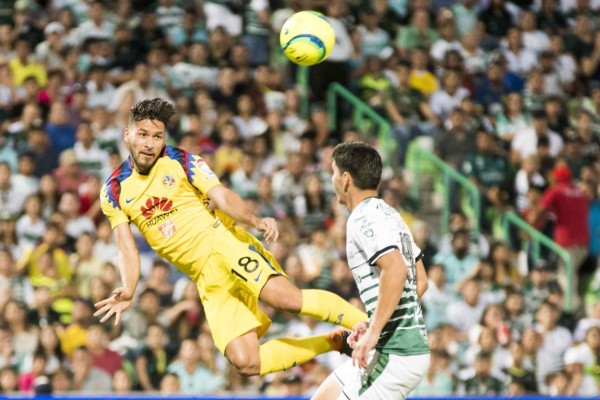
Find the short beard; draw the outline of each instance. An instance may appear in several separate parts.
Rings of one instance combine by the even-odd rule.
[[[151,165],[147,167],[143,167],[138,163],[136,158],[132,156],[132,159],[137,171],[140,175],[148,175],[156,163],[160,157],[156,157],[154,161]]]

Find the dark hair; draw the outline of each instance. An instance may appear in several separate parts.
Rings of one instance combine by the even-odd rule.
[[[375,149],[363,142],[359,142],[353,141],[339,144],[334,148],[333,157],[335,163],[341,173],[347,172],[352,176],[355,186],[360,189],[365,190],[369,189],[376,190],[381,180],[382,168],[382,161],[380,156]]]
[[[175,115],[175,110],[172,104],[160,98],[143,100],[137,103],[130,109],[129,116],[129,125],[133,125],[135,122],[139,122],[148,119],[161,121],[167,127],[171,118]]]

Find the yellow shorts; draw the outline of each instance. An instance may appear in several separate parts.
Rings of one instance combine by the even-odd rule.
[[[274,258],[255,237],[243,229],[238,227],[228,228],[221,226],[223,233],[217,237],[217,242],[200,273],[197,282],[199,293],[216,347],[224,354],[227,346],[232,340],[256,328],[259,339],[263,336],[269,328],[271,321],[258,307],[258,299],[262,289],[270,277],[274,275],[281,275],[286,276],[282,269]]]

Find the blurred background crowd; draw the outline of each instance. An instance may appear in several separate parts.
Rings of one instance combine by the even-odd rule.
[[[128,156],[121,139],[130,106],[145,98],[161,97],[174,102],[177,111],[168,142],[201,155],[219,176],[263,215],[278,219],[281,239],[268,246],[294,283],[303,288],[326,288],[361,306],[345,257],[345,211],[337,204],[330,182],[333,145],[346,140],[374,140],[348,123],[348,111],[329,117],[324,101],[329,83],[340,82],[392,123],[398,150],[380,188],[381,197],[402,212],[424,254],[430,283],[423,302],[432,353],[431,370],[415,394],[426,395],[525,393],[600,395],[600,276],[595,276],[600,248],[600,0],[186,0],[0,0],[0,388],[2,393],[127,392],[135,391],[192,394],[227,392],[309,396],[333,368],[347,359],[330,353],[292,371],[247,379],[235,374],[214,347],[195,285],[155,255],[139,234],[143,274],[134,304],[117,328],[93,319],[94,303],[106,297],[119,285],[115,246],[109,224],[100,212],[99,193],[104,179]],[[510,243],[495,238],[485,211],[480,217],[484,235],[473,235],[456,188],[449,188],[454,199],[447,235],[409,195],[408,145],[421,140],[442,159],[478,185],[486,210],[514,210],[570,252],[575,268],[575,312],[564,311],[566,274],[562,264],[548,255],[534,261],[518,250],[519,232]],[[336,46],[326,61],[309,69],[309,89],[296,84],[296,67],[285,60],[278,46],[278,31],[287,17],[305,8],[326,13],[336,32]],[[330,331],[328,325],[266,310],[274,321],[269,335],[305,336]],[[306,94],[311,104],[307,114],[301,112],[301,97]],[[339,118],[339,130],[331,131],[328,118]]]

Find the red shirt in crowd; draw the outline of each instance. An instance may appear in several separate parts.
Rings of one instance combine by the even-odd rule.
[[[104,370],[112,376],[118,370],[122,368],[123,358],[117,353],[109,349],[105,349],[102,353],[95,354],[91,351],[92,357],[92,365],[97,368]]]
[[[589,206],[588,199],[581,190],[575,187],[569,182],[561,182],[547,190],[542,197],[542,206],[551,212],[555,215],[554,239],[556,243],[566,248],[589,245],[589,227],[588,222]]]

